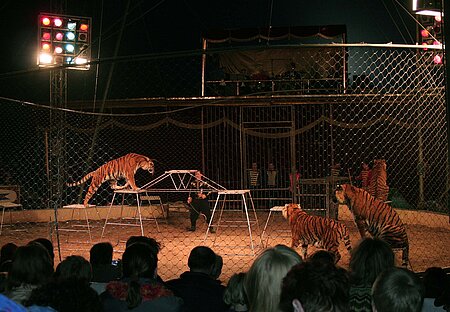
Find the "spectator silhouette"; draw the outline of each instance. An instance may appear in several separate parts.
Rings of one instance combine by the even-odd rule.
[[[10,271],[7,278],[5,295],[11,299],[21,304],[30,296],[32,290],[46,283],[51,277],[53,273],[53,267],[48,252],[43,247],[36,244],[30,244],[28,245],[19,247],[15,253]]]
[[[377,278],[374,283],[372,290],[373,306],[373,310],[379,312],[389,312],[393,311],[400,312],[420,312],[422,308],[424,295],[424,289],[423,285],[417,276],[412,272],[407,269],[394,267],[383,271]]]
[[[145,244],[149,247],[151,248],[152,252],[156,255],[158,255],[159,251],[160,251],[161,247],[160,243],[158,242],[153,238],[152,238],[145,236],[130,236],[127,241],[126,244],[126,248],[127,248],[131,245],[137,243],[141,243]]]
[[[287,274],[283,280],[280,301],[280,309],[285,312],[299,311],[310,312],[324,312],[328,311],[341,312],[347,312],[349,299],[348,293],[349,285],[348,277],[345,270],[336,267],[333,262],[323,261],[307,261],[294,266]]]
[[[134,244],[143,244],[149,247],[151,251],[157,260],[158,260],[158,255],[161,248],[161,246],[159,242],[158,242],[153,238],[145,236],[130,236],[126,243],[126,248]],[[160,283],[165,283],[162,279],[158,274],[156,278]]]
[[[11,266],[14,254],[18,247],[16,244],[12,243],[6,243],[1,247],[0,254],[0,272],[8,272]]]
[[[279,245],[264,250],[254,261],[246,275],[244,281],[244,287],[249,306],[249,311],[254,312],[270,312],[277,311],[280,298],[282,280],[286,274],[294,265],[302,262],[301,256],[294,250],[284,245]]]
[[[155,311],[164,312],[181,311],[183,303],[181,299],[174,296],[172,292],[161,283],[156,280],[157,259],[149,246],[145,244],[132,244],[124,251],[122,259],[122,277],[120,281],[112,281],[107,284],[105,292],[100,295],[103,304],[104,310],[109,312],[124,311]]]
[[[225,286],[221,285],[220,281],[216,280],[217,274],[216,264],[217,262],[217,255],[209,247],[201,246],[197,246],[191,250],[188,260],[188,266],[190,270],[182,273],[180,277],[166,282],[167,286],[172,289],[176,296],[181,297],[184,301],[186,311],[204,312],[211,311],[226,311],[228,308],[223,299]]]
[[[86,312],[102,312],[104,311],[98,294],[82,279],[70,277],[69,278],[53,280],[33,290],[29,298],[25,303],[26,306],[31,306],[28,311],[36,311],[30,308],[32,307],[49,307],[59,312],[77,312],[81,311]]]
[[[335,265],[335,254],[332,253],[326,250],[319,250],[315,252],[308,257],[308,261],[315,262],[326,263],[330,264]]]
[[[224,293],[224,302],[230,306],[228,312],[247,312],[248,310],[245,293],[243,285],[245,276],[245,273],[242,272],[232,275],[228,282],[227,286]]]
[[[12,265],[12,261],[14,254],[18,247],[16,244],[12,243],[8,243],[4,245],[3,245],[0,251],[0,293],[3,293],[5,290],[5,286],[7,275]]]
[[[120,279],[120,269],[119,265],[112,265],[113,255],[113,247],[111,243],[107,242],[101,242],[92,246],[90,250],[90,256],[89,261],[91,265],[92,269],[92,283],[106,283],[110,281]]]
[[[57,265],[54,276],[58,280],[66,280],[64,279],[78,280],[85,283],[85,284],[89,285],[92,279],[92,272],[90,263],[83,257],[76,255],[65,257],[67,258]]]
[[[437,312],[441,311],[445,312],[446,311],[443,306],[439,302],[437,299],[437,306],[436,303],[436,299],[442,298],[447,287],[448,288],[450,283],[450,279],[445,272],[443,268],[439,267],[431,267],[426,269],[423,275],[423,281],[425,292],[424,299],[424,303],[422,308],[422,312],[431,312],[435,311]]]
[[[357,312],[372,312],[372,286],[375,280],[380,273],[385,270],[395,266],[395,256],[391,247],[385,242],[379,239],[371,238],[365,238],[360,241],[358,246],[352,250],[349,266],[350,286],[350,311]]]
[[[50,257],[50,259],[53,267],[54,265],[54,260],[55,256],[54,251],[54,247],[52,243],[49,239],[43,238],[37,238],[37,239],[30,241],[29,244],[37,243],[44,247],[47,251]]]

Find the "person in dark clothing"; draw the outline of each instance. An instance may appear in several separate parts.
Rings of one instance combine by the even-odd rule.
[[[157,258],[148,245],[136,243],[126,248],[122,258],[122,280],[109,282],[106,287],[106,291],[101,294],[100,298],[103,304],[104,311],[113,312],[133,311],[136,312],[150,311],[167,312],[181,312],[183,305],[182,299],[174,296],[172,291],[156,280],[157,264]]]
[[[203,190],[208,186],[202,179],[202,175],[201,171],[196,171],[195,176],[196,180],[190,184],[198,191],[193,195],[188,197],[187,202],[190,207],[190,221],[191,225],[188,229],[188,231],[196,231],[196,223],[198,218],[201,213],[206,217],[206,221],[209,226],[211,218],[211,211],[209,205],[208,199],[208,195]],[[209,230],[213,234],[215,231],[215,229],[211,226]]]
[[[216,312],[227,311],[228,307],[223,298],[226,287],[217,280],[210,274],[214,274],[217,255],[210,248],[203,246],[198,246],[193,248],[189,256],[188,261],[189,270],[181,274],[180,278],[174,279],[166,282],[166,285],[173,291],[175,295],[181,297],[184,301],[184,305],[185,311],[206,312],[214,311]]]
[[[111,243],[107,242],[101,242],[92,246],[90,250],[90,257],[89,261],[91,265],[92,269],[92,281],[98,283],[106,283],[110,281],[120,279],[120,265],[113,265],[113,247]]]

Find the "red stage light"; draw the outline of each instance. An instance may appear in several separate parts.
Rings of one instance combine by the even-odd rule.
[[[44,32],[42,35],[42,39],[45,40],[50,40],[51,36],[52,35],[48,32]]]
[[[424,42],[423,44],[422,42],[422,46],[424,47],[424,50],[428,50],[428,44]]]
[[[49,18],[48,17],[44,17],[42,20],[42,24],[46,26],[50,25],[50,21],[51,22]]]
[[[422,31],[421,29],[421,33],[420,31],[422,37],[425,38],[429,37],[430,34],[428,30],[424,29]]]
[[[88,29],[88,25],[86,24],[81,24],[80,27],[80,31],[87,31]]]

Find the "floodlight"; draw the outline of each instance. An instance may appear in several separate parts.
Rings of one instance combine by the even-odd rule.
[[[62,20],[60,18],[56,18],[53,20],[54,26],[59,27],[63,26],[62,25]]]
[[[89,69],[89,65],[91,54],[90,44],[91,36],[91,18],[83,17],[60,15],[56,15],[45,13],[39,14],[38,24],[39,28],[38,33],[38,39],[37,64],[42,67],[66,65],[72,65],[71,69]],[[82,66],[73,66],[76,64],[82,64]]]
[[[61,32],[59,32],[55,34],[55,39],[59,41],[62,41],[64,37],[64,34]]]
[[[70,53],[74,52],[75,48],[73,44],[66,44],[65,46],[65,50]]]
[[[72,31],[76,30],[76,27],[77,23],[75,22],[69,21],[67,24],[67,29]]]
[[[413,0],[412,3],[412,10],[415,14],[419,15],[436,16],[441,16],[442,14],[442,0]]]
[[[67,32],[66,35],[67,40],[70,40],[71,41],[75,39],[75,34],[72,32]]]
[[[51,35],[50,32],[44,32],[42,35],[42,39],[45,40],[49,40],[51,39]]]
[[[53,58],[51,54],[45,53],[41,53],[39,59],[40,57],[40,62],[44,64],[51,64],[53,60]]]
[[[51,25],[49,24],[51,23],[50,18],[46,17],[45,17],[43,18],[42,19],[42,24],[45,26]]]

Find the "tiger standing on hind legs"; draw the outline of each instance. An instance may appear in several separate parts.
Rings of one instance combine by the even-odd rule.
[[[335,264],[340,260],[341,256],[338,250],[341,238],[342,240],[343,238],[345,246],[350,253],[351,249],[351,244],[347,227],[343,224],[332,219],[319,216],[309,215],[303,210],[299,204],[286,204],[282,211],[283,217],[288,220],[291,228],[292,238],[291,248],[297,247],[301,244],[303,259],[306,259],[308,245],[313,245],[320,248],[324,248],[335,256]]]
[[[154,162],[148,157],[143,155],[132,153],[126,155],[110,161],[84,176],[81,180],[73,183],[67,183],[68,187],[78,186],[86,182],[92,178],[90,185],[86,193],[83,203],[85,207],[88,207],[89,201],[103,183],[109,180],[110,186],[113,190],[118,190],[128,188],[132,190],[138,190],[139,188],[136,184],[134,176],[138,169],[142,169],[148,171],[152,174],[154,173]],[[125,184],[121,186],[118,185],[118,180],[121,180],[125,180]]]
[[[406,229],[399,216],[395,210],[381,200],[373,198],[367,191],[348,184],[344,184],[337,187],[335,194],[335,200],[340,204],[347,205],[353,216],[362,239],[369,234],[373,237],[383,240],[389,244],[394,249],[398,248],[402,250],[402,265],[406,267],[409,261],[409,244]]]

